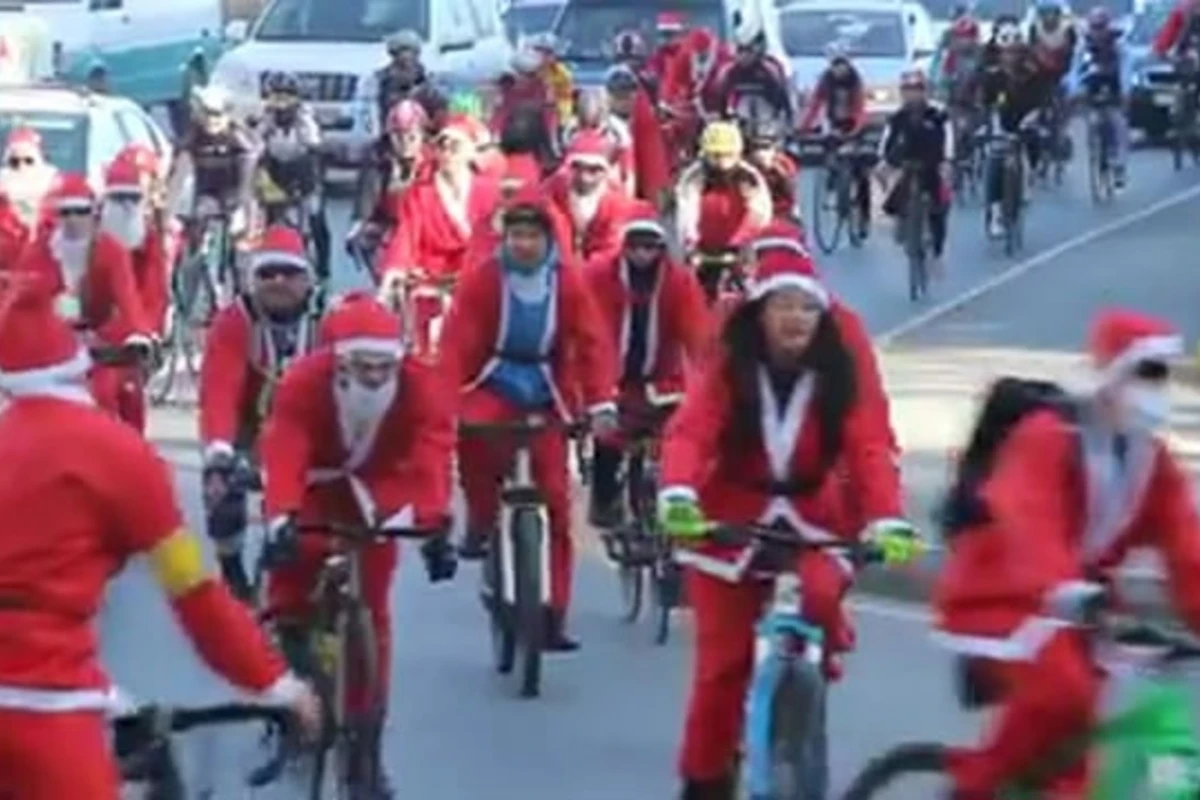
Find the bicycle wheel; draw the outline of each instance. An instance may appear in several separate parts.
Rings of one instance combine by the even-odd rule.
[[[164,326],[164,356],[162,365],[148,385],[148,398],[151,406],[157,407],[166,403],[171,394],[179,364],[179,330],[179,317],[173,296],[172,301],[167,308]]]
[[[377,695],[379,684],[377,672],[378,658],[378,643],[375,637],[370,610],[364,605],[358,605],[347,614],[342,675],[343,697],[347,697],[349,678],[353,677],[367,703],[366,709],[353,711],[343,704],[343,712],[346,723],[346,733],[342,737],[341,758],[345,779],[345,795],[348,800],[370,794],[378,787],[381,776],[380,765],[377,760],[376,738],[380,732],[384,711],[382,698]]]
[[[543,568],[544,550],[547,545],[542,516],[534,508],[518,508],[513,511],[512,531],[516,585],[516,626],[521,665],[520,690],[521,697],[531,698],[540,694],[541,665],[546,631],[545,605],[543,601]]]
[[[1108,199],[1108,167],[1103,132],[1099,123],[1091,123],[1088,130],[1089,170],[1089,182],[1093,202],[1099,204],[1105,203]]]
[[[682,590],[682,570],[675,562],[669,544],[665,540],[662,544],[662,551],[655,560],[651,570],[651,581],[654,589],[655,612],[653,617],[655,626],[654,635],[654,642],[661,646],[669,640],[671,611],[679,606]]]
[[[897,746],[869,762],[856,778],[843,796],[843,800],[918,800],[949,796],[948,790],[950,785],[946,770],[946,749],[944,745],[933,743],[909,743]]]
[[[484,599],[489,616],[489,630],[492,644],[494,666],[498,674],[505,675],[511,673],[515,665],[516,653],[516,632],[511,607],[506,603],[503,592],[503,570],[502,561],[510,549],[511,538],[508,531],[503,531],[500,535],[492,537],[492,546],[488,547],[484,568],[485,583],[488,587],[488,596]]]
[[[914,179],[914,188],[910,190],[909,201],[904,211],[905,229],[905,249],[909,264],[909,278],[910,300],[914,302],[923,298],[927,290],[928,276],[928,254],[925,244],[924,228],[927,211],[923,201],[924,195],[916,185]]]
[[[1020,249],[1022,238],[1023,211],[1022,206],[1022,177],[1019,162],[1012,162],[1005,168],[1001,211],[1004,223],[1004,248],[1005,254],[1011,257]]]
[[[853,248],[861,247],[865,239],[866,227],[860,208],[858,179],[853,170],[847,169],[844,182],[840,184],[838,205],[839,213],[844,222],[848,241]]]
[[[815,177],[814,188],[813,228],[819,247],[823,253],[830,254],[837,248],[845,221],[838,207],[838,199],[837,188],[840,182],[839,168],[838,164],[827,164],[823,172]],[[833,192],[829,188],[831,171],[833,174]],[[833,214],[833,219],[829,220],[829,214]]]
[[[786,663],[771,696],[768,739],[770,791],[763,792],[764,786],[748,786],[750,800],[805,800],[812,797],[826,797],[828,785],[828,761],[825,712],[825,684],[817,666],[797,659]],[[745,769],[755,760],[752,755],[742,764]]]
[[[623,537],[621,550],[622,558],[618,572],[622,598],[622,620],[627,623],[634,623],[640,615],[642,609],[646,583],[646,571],[641,558],[645,533],[645,510],[640,494],[644,473],[643,468],[644,462],[639,452],[629,456],[625,484],[631,523],[619,533]]]

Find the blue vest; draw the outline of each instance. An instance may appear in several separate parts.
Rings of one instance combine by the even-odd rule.
[[[543,301],[529,302],[520,299],[507,284],[504,288],[507,307],[507,323],[504,337],[496,355],[499,362],[483,384],[524,410],[542,409],[553,404],[553,395],[543,367],[548,367],[547,358],[541,352],[542,343],[551,322],[550,309],[555,289],[553,284]],[[550,281],[551,277],[548,273],[545,280]]]

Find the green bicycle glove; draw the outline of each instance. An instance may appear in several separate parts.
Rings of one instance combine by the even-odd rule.
[[[668,536],[680,538],[698,538],[703,536],[709,527],[698,504],[694,498],[678,495],[673,496],[664,492],[659,499],[658,508],[660,525]]]
[[[914,527],[906,521],[897,519],[879,520],[870,526],[867,539],[882,550],[884,565],[891,566],[902,565],[910,563],[920,556],[924,549],[923,543]]]

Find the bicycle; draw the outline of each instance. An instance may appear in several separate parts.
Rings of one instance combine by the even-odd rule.
[[[656,611],[653,617],[656,644],[665,644],[669,636],[670,612],[678,606],[682,590],[682,577],[673,556],[672,542],[660,531],[656,511],[658,484],[658,448],[662,428],[683,400],[682,393],[658,394],[651,383],[646,386],[646,399],[650,408],[639,416],[629,432],[625,486],[631,523],[611,531],[605,531],[601,536],[608,558],[618,566],[623,602],[623,619],[629,623],[636,621],[642,610],[647,579],[652,587]]]
[[[378,785],[381,774],[376,745],[382,723],[382,701],[376,696],[380,680],[376,673],[377,647],[370,610],[363,599],[360,554],[362,546],[382,539],[425,539],[438,532],[432,530],[324,522],[299,524],[297,532],[334,538],[335,546],[322,562],[309,600],[313,612],[304,620],[288,619],[272,608],[259,614],[260,621],[272,625],[294,671],[312,680],[326,710],[325,730],[311,753],[313,766],[309,791],[310,800],[349,800]],[[370,712],[352,714],[347,706],[351,672],[370,700]]]
[[[957,107],[951,107],[950,119],[954,145],[954,159],[952,163],[952,193],[957,198],[978,198],[984,174],[984,161],[972,132],[978,127],[976,123],[977,115],[972,105],[962,105]]]
[[[1014,781],[995,795],[1002,800],[1035,800],[1044,796],[1036,788],[1049,776],[1092,747],[1104,748],[1106,756],[1086,794],[1088,798],[1121,800],[1136,797],[1168,799],[1200,795],[1200,746],[1189,714],[1190,694],[1171,674],[1175,665],[1200,660],[1200,644],[1150,624],[1125,624],[1111,619],[1092,630],[1095,643],[1142,649],[1141,654],[1124,653],[1124,667],[1133,679],[1132,703],[1127,708],[1097,723],[1089,732],[1055,750],[1029,774]],[[945,778],[948,748],[940,743],[919,742],[897,745],[869,763],[852,783],[842,800],[864,800],[886,796],[881,793],[904,779],[920,777],[925,796],[939,796],[928,792],[927,778]]]
[[[737,583],[748,577],[771,583],[770,598],[756,627],[754,667],[748,690],[741,778],[750,800],[797,800],[826,796],[828,780],[828,760],[825,709],[826,682],[820,668],[824,657],[824,631],[806,621],[801,607],[802,583],[794,568],[798,554],[808,549],[842,550],[858,564],[879,560],[881,554],[874,546],[837,540],[825,531],[806,525],[801,529],[756,525],[713,525],[706,537],[707,542],[744,548],[733,563],[689,549],[676,550],[676,562],[730,583]]]
[[[985,234],[989,240],[1002,239],[1005,255],[1012,257],[1024,244],[1024,194],[1023,190],[1024,172],[1022,138],[1020,134],[1003,131],[994,123],[992,129],[982,134],[982,139],[988,151],[989,169],[998,161],[1001,174],[1000,220],[1003,233],[998,237],[993,236],[991,230],[992,203],[985,204],[984,214]]]
[[[909,288],[910,301],[916,302],[924,298],[928,292],[929,276],[929,261],[932,256],[931,234],[928,221],[933,204],[933,199],[923,181],[924,165],[919,161],[907,161],[902,166],[902,177],[907,195],[901,219],[901,240],[908,260]]]
[[[1045,186],[1052,178],[1055,186],[1061,186],[1064,180],[1065,168],[1071,157],[1072,144],[1066,126],[1068,116],[1064,92],[1060,89],[1054,95],[1049,105],[1042,108],[1037,115],[1036,132],[1042,140],[1044,156],[1039,163],[1035,177]]]
[[[728,247],[709,251],[698,251],[691,254],[687,262],[692,266],[704,290],[707,301],[711,306],[723,294],[732,292],[740,295],[745,293],[745,282],[740,270],[741,254],[737,247]]]
[[[548,611],[550,607],[550,531],[546,499],[534,480],[531,451],[533,439],[552,424],[549,415],[534,413],[516,420],[495,422],[459,422],[460,436],[512,441],[516,447],[511,466],[502,482],[500,524],[494,545],[487,547],[479,596],[488,614],[495,669],[504,676],[514,671],[519,650],[521,665],[519,683],[520,697],[531,698],[539,696]],[[577,422],[566,426],[567,436],[579,436],[586,428],[586,424]]]
[[[1112,93],[1106,88],[1102,88],[1089,98],[1089,106],[1087,135],[1089,158],[1089,182],[1093,201],[1098,204],[1105,204],[1111,201],[1114,195],[1114,179],[1113,175],[1116,145],[1116,130],[1112,115],[1121,111],[1113,101]]]
[[[150,705],[114,717],[110,723],[113,736],[113,745],[123,784],[144,784],[143,796],[148,800],[185,800],[188,794],[180,773],[171,740],[173,735],[201,727],[262,722],[266,727],[264,740],[274,737],[283,742],[291,739],[294,726],[290,712],[284,708],[242,703],[230,703],[190,708],[175,708]],[[245,784],[251,788],[260,788],[277,781],[283,770],[285,749],[277,748],[272,758],[245,777]]]
[[[859,172],[867,167],[863,163],[873,155],[865,150],[857,138],[842,139],[832,135],[820,138],[825,148],[824,162],[825,176],[814,181],[814,234],[823,253],[830,254],[838,247],[843,229],[851,246],[860,247],[865,237],[865,221],[862,216],[861,201],[859,194]],[[824,211],[834,212],[832,232],[827,231],[827,224],[823,223]]]

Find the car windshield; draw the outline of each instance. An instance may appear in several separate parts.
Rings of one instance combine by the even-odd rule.
[[[840,43],[852,57],[904,58],[906,54],[906,43],[901,14],[883,11],[787,9],[780,16],[781,42],[784,50],[790,57],[821,57],[832,43]]]
[[[377,42],[398,31],[405,29],[416,31],[423,39],[428,37],[428,11],[431,0],[278,0],[267,8],[255,32],[255,39],[271,41]]]
[[[1142,13],[1135,16],[1132,25],[1126,38],[1129,45],[1140,46],[1149,45],[1165,21],[1170,11],[1170,6],[1165,5],[1147,7]]]
[[[565,57],[572,60],[611,61],[611,45],[617,34],[624,31],[636,30],[651,47],[656,46],[655,19],[658,13],[665,11],[680,12],[685,18],[687,27],[705,27],[724,37],[723,6],[719,3],[688,2],[672,5],[637,4],[626,1],[600,4],[570,2],[559,17],[556,33],[564,44]]]
[[[507,34],[510,40],[515,42],[518,38],[551,30],[562,7],[561,5],[547,4],[548,5],[516,6],[507,11],[504,18]]]
[[[0,113],[0,142],[6,141],[13,128],[24,127],[33,128],[41,135],[49,162],[62,171],[83,173],[87,171],[87,159],[86,155],[87,129],[86,118],[79,114],[43,112],[28,112],[4,109]]]

